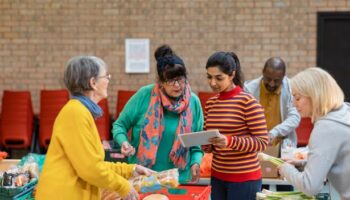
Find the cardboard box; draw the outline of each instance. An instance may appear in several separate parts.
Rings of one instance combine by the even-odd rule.
[[[260,161],[262,173],[262,177],[265,178],[275,178],[279,177],[277,167],[273,164],[271,162],[265,161]],[[279,157],[280,155],[280,145],[276,145],[278,146],[268,146],[264,153],[275,157]]]
[[[0,171],[5,171],[11,168],[12,167],[17,165],[20,161],[20,159],[3,159],[5,160],[1,160],[0,163]]]

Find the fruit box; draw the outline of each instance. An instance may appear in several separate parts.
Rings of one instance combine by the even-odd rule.
[[[18,165],[20,161],[20,159],[3,159],[5,160],[1,160],[0,163],[0,172],[3,172],[14,166]]]
[[[278,171],[276,166],[270,162],[268,161],[260,161],[261,166],[262,176],[264,178],[275,178],[279,177]],[[280,145],[276,145],[278,146],[268,146],[266,150],[263,152],[271,156],[275,157],[279,157],[280,153]]]

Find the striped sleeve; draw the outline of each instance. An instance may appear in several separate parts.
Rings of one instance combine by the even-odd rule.
[[[244,107],[245,117],[247,126],[251,135],[249,137],[245,136],[232,136],[228,141],[228,147],[238,151],[245,152],[252,152],[263,151],[266,149],[268,141],[268,133],[266,125],[266,122],[263,110],[261,106],[254,98],[250,98],[246,103]]]

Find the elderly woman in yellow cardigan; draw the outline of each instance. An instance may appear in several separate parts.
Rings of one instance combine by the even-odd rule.
[[[128,200],[135,200],[139,199],[138,195],[134,188],[130,185],[127,179],[135,175],[143,174],[148,175],[152,172],[149,169],[141,166],[122,163],[104,162],[104,151],[94,119],[102,116],[102,109],[96,104],[102,99],[107,97],[107,89],[111,77],[107,70],[106,64],[99,58],[92,56],[80,56],[72,58],[69,62],[64,74],[64,82],[73,97],[62,109],[58,115],[54,123],[53,132],[42,173],[40,177],[36,198],[38,200],[45,199],[72,199],[87,200],[100,199],[100,192],[99,188],[104,188],[118,192],[123,199]]]

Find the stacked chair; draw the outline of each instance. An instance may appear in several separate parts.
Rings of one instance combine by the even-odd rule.
[[[35,137],[32,141],[34,130],[34,116],[31,98],[31,93],[28,91],[13,91],[5,90],[3,94],[2,103],[2,109],[0,127],[0,142],[3,147],[8,150],[15,149],[29,149],[30,147],[34,147]],[[30,149],[31,153],[34,149]]]
[[[52,134],[54,122],[59,112],[69,100],[69,92],[63,88],[58,90],[40,90],[40,112],[38,116],[39,120],[35,117],[32,104],[31,95],[29,91],[15,91],[5,90],[3,94],[2,103],[2,111],[0,115],[0,147],[7,150],[16,149],[27,149],[31,152],[46,152],[49,145]],[[103,109],[103,116],[95,120],[96,125],[100,135],[101,139],[107,141],[111,139],[111,117],[109,114],[108,99],[103,99],[97,104]],[[136,91],[128,90],[119,90],[118,94],[115,119],[117,118],[127,102]],[[38,125],[39,129],[35,129]]]
[[[207,100],[212,97],[216,95],[216,93],[210,92],[206,92],[200,91],[199,93],[198,91],[198,96],[201,103],[202,109],[204,114],[205,105]]]
[[[41,148],[47,149],[50,142],[50,141],[52,134],[54,122],[59,112],[66,103],[68,102],[69,98],[69,94],[67,90],[61,89],[63,90],[41,90],[40,97],[40,103],[39,126],[39,143]]]
[[[300,124],[299,125],[296,129],[297,137],[297,146],[300,147],[307,146],[308,144],[312,129],[313,129],[313,125],[311,122],[311,118],[301,118]]]
[[[116,112],[115,119],[117,119],[120,113],[123,109],[125,105],[128,101],[136,92],[137,91],[129,90],[119,90],[117,96],[117,101]]]
[[[111,136],[110,132],[111,128],[111,119],[109,113],[108,100],[105,98],[106,99],[102,99],[98,104],[101,108],[103,111],[103,116],[95,120],[96,125],[99,133],[100,135],[101,140],[110,140]]]

